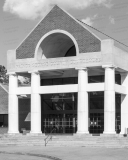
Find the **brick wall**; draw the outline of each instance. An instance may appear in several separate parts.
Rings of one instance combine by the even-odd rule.
[[[79,47],[79,52],[82,53],[93,52],[97,52],[101,50],[101,44],[100,40],[99,40],[87,30],[84,28],[73,19],[57,6],[55,6],[49,13],[34,30],[18,48],[17,47],[16,53],[16,57],[17,59],[34,58],[34,54],[36,46],[39,41],[42,37],[44,35],[50,31],[57,29],[65,30],[73,35],[77,42]]]

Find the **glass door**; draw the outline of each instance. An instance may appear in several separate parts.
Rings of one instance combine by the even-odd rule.
[[[104,113],[90,113],[90,124],[88,125],[90,125],[89,129],[90,133],[94,134],[103,133],[104,129]]]
[[[90,92],[89,95],[89,132],[92,134],[100,134],[100,133],[102,134],[104,130],[104,92]]]
[[[72,133],[76,132],[77,129],[76,129],[77,105],[77,94],[75,93],[59,93],[61,94],[56,94],[42,95],[42,132],[46,133],[50,133],[54,129],[53,133],[59,133],[63,134],[68,133]]]

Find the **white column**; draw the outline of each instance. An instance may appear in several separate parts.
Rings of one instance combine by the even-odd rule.
[[[121,130],[120,134],[126,134],[127,133],[128,123],[128,93],[127,95],[123,95],[122,93],[121,98]],[[125,73],[121,73],[121,85],[127,87],[128,87],[128,73],[127,72]]]
[[[8,112],[8,133],[11,134],[15,134],[19,133],[19,126],[18,111],[18,98],[16,94],[16,89],[18,85],[18,79],[16,74],[14,73],[8,73],[9,75],[9,97],[8,101],[9,99]]]
[[[104,99],[104,134],[113,134],[117,133],[115,131],[115,68],[112,66],[103,66],[105,69],[105,84]]]
[[[31,72],[31,131],[30,133],[34,134],[38,134],[42,133],[41,130],[41,97],[38,90],[39,90],[40,82],[40,75],[38,71],[35,71]]]
[[[88,72],[87,68],[82,68],[84,69],[78,69],[78,107],[77,111],[78,109],[77,122],[77,134],[86,134],[90,133],[88,131],[88,94],[87,90],[88,78]]]

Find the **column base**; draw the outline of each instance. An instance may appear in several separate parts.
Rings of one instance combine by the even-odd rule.
[[[8,131],[8,133],[6,134],[11,135],[15,135],[20,134],[19,131],[14,132]]]
[[[104,133],[99,135],[102,136],[109,137],[113,136],[114,136],[114,137],[119,135],[115,132],[102,132]]]
[[[87,136],[91,134],[87,131],[88,132],[78,132],[80,131],[76,132],[76,133],[72,135],[77,136]]]
[[[103,134],[107,134],[111,135],[112,134],[116,134],[115,130],[114,132],[105,132],[104,130]]]
[[[72,135],[77,138],[78,136],[79,138],[86,137],[91,137],[93,136],[89,133],[76,133]]]

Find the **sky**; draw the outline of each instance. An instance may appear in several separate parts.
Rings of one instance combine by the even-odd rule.
[[[99,30],[117,40],[123,43],[128,46],[128,0],[0,0],[0,65],[4,65],[6,68],[7,64],[7,50],[9,50],[16,49],[23,40],[31,31],[36,25],[49,11],[52,7],[56,4],[65,10],[73,16],[78,19]]]

